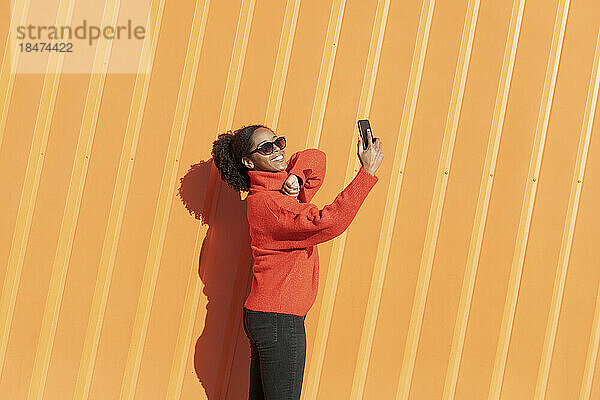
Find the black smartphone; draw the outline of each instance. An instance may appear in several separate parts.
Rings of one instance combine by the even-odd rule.
[[[359,133],[361,136],[363,147],[363,151],[364,149],[365,151],[368,146],[369,135],[372,136],[372,132],[370,124],[368,119],[360,119],[362,120],[358,120],[357,124],[358,124]],[[371,132],[371,135],[367,132],[367,130]],[[375,142],[375,138],[373,136],[373,142]]]

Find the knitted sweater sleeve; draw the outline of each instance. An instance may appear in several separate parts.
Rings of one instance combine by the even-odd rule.
[[[277,201],[272,198],[265,199],[265,205],[269,212],[270,220],[265,222],[268,226],[271,238],[266,244],[269,248],[283,250],[305,248],[333,239],[343,233],[350,225],[369,192],[378,180],[376,176],[370,174],[361,166],[356,176],[336,197],[334,201],[320,209],[316,205],[309,203],[298,203],[294,204]]]
[[[302,203],[309,203],[318,190],[322,185],[326,170],[326,156],[324,152],[315,148],[308,148],[293,154],[290,158],[288,162],[291,167],[288,172],[299,177],[300,181],[300,192],[297,199]]]

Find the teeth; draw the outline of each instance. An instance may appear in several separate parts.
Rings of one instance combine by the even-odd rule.
[[[273,161],[278,161],[283,159],[283,155],[281,155],[273,159]]]

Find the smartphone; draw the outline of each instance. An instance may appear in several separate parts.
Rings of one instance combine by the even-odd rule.
[[[365,151],[368,146],[368,141],[369,135],[367,131],[368,129],[371,133],[371,137],[372,136],[372,132],[370,124],[368,119],[360,119],[362,120],[358,120],[357,124],[358,124],[359,133],[361,136],[363,147],[363,151],[364,149]],[[375,142],[375,138],[373,136],[373,143]]]

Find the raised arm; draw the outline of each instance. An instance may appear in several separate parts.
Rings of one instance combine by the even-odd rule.
[[[322,185],[326,170],[326,156],[324,152],[315,148],[309,148],[295,153],[289,158],[287,171],[291,174],[298,176],[300,185],[300,192],[297,199],[302,203],[309,203],[318,190]]]
[[[269,197],[265,197],[265,206],[266,210],[261,229],[266,235],[265,243],[261,243],[265,248],[282,250],[309,247],[332,239],[343,233],[353,220],[369,192],[378,180],[377,176],[371,175],[362,166],[352,181],[338,194],[333,202],[320,209],[313,204],[281,201]]]

